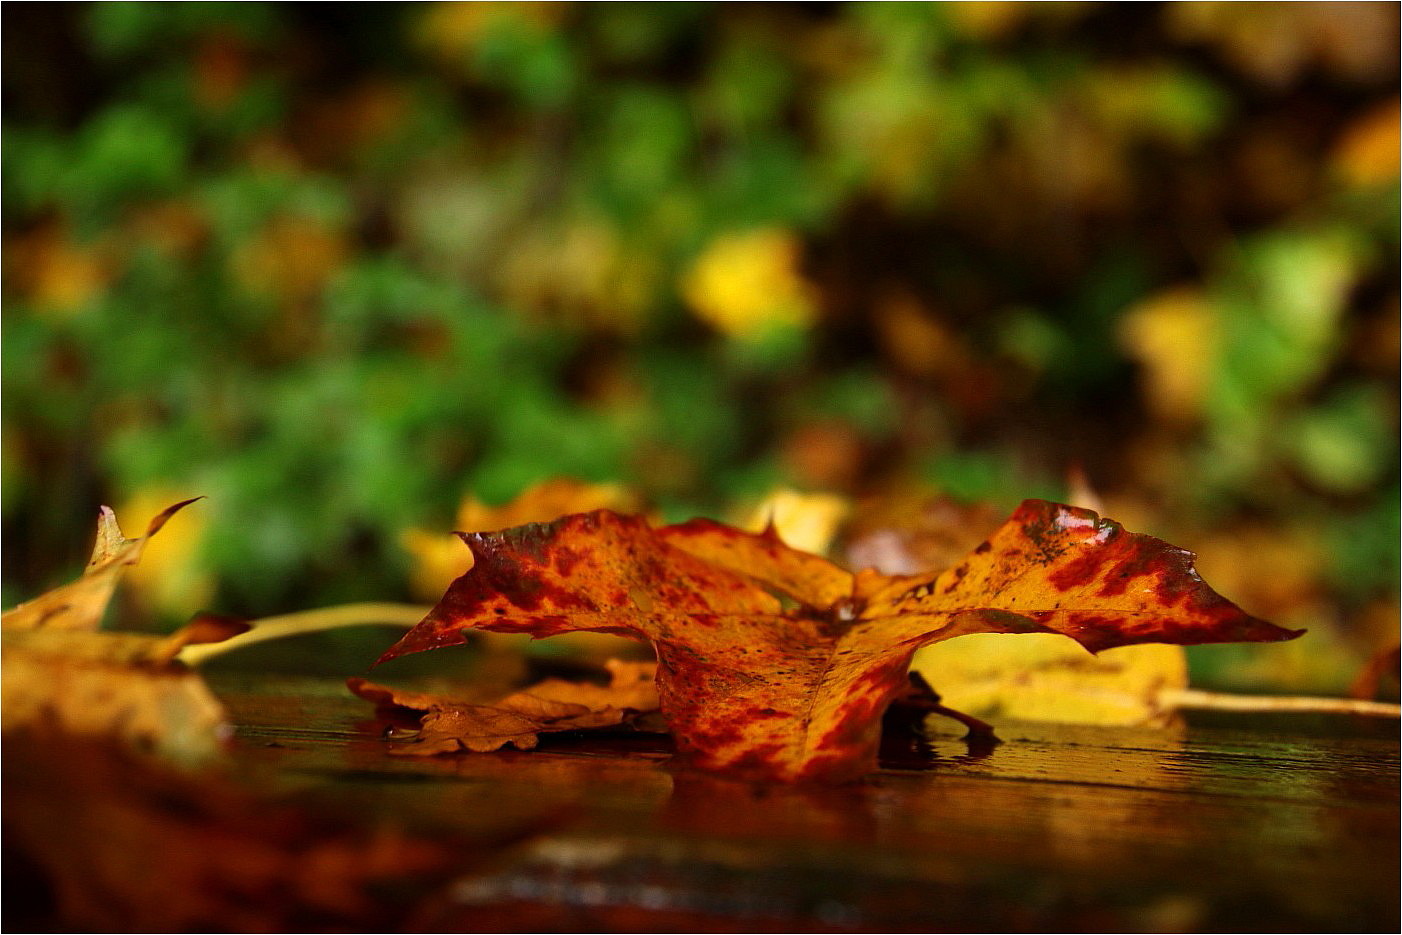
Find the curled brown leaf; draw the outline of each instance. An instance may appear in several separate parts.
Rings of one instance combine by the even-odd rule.
[[[511,745],[522,750],[535,748],[540,733],[618,725],[637,715],[658,709],[653,663],[610,660],[607,664],[612,679],[607,686],[551,678],[487,704],[466,704],[451,694],[436,694],[386,687],[355,677],[346,682],[353,693],[384,708],[401,708],[422,714],[422,727],[414,742],[394,746],[391,752],[401,755],[424,756],[464,751],[489,752]]]
[[[125,539],[110,508],[102,508],[92,558],[82,576],[8,612],[0,620],[3,641],[0,724],[7,736],[25,731],[36,736],[71,735],[108,740],[184,762],[199,761],[217,752],[230,731],[223,707],[200,678],[175,659],[186,645],[221,641],[248,629],[247,624],[227,618],[202,616],[169,636],[119,632],[97,632],[107,604],[125,569],[138,562],[146,543],[175,513],[194,500],[171,505],[155,517],[139,539]]]

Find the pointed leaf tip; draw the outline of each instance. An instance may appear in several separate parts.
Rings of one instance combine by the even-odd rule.
[[[399,657],[427,651],[466,643],[469,635],[462,630],[441,626],[438,621],[442,604],[432,610],[402,637],[379,656],[371,666],[373,668]]]
[[[160,530],[169,519],[185,507],[206,498],[202,495],[181,501],[168,507],[151,520],[145,534],[149,536]]]
[[[150,521],[145,535],[129,540],[122,534],[113,510],[104,504],[99,511],[98,526],[92,553],[83,574],[76,580],[51,590],[3,614],[3,626],[7,629],[30,629],[97,630],[112,594],[126,567],[137,564],[148,541],[172,515],[199,497],[169,506]]]

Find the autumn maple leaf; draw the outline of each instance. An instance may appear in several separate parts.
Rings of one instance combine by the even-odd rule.
[[[435,608],[380,659],[457,644],[471,628],[546,637],[579,629],[650,639],[658,656],[657,686],[662,710],[680,750],[701,768],[786,780],[850,778],[872,768],[884,709],[904,690],[911,656],[921,645],[977,632],[1066,634],[1091,651],[1142,642],[1188,643],[1285,640],[1300,635],[1250,616],[1205,585],[1192,566],[1193,554],[1146,535],[1133,534],[1089,511],[1031,499],[963,561],[940,573],[888,576],[867,569],[855,575],[818,556],[788,548],[772,530],[758,536],[704,519],[653,530],[643,519],[601,510],[492,533],[460,534],[474,554],[474,567],[453,583]]]

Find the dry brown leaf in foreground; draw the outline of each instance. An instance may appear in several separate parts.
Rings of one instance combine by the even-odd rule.
[[[104,505],[100,511],[97,538],[89,563],[79,578],[18,606],[0,616],[0,627],[6,630],[33,629],[98,630],[110,599],[126,568],[138,562],[147,542],[175,514],[199,497],[174,504],[152,519],[143,535],[135,539],[126,539],[122,534],[112,510]]]
[[[787,547],[772,531],[758,536],[703,519],[654,530],[643,520],[602,510],[489,534],[463,535],[474,556],[473,569],[455,581],[431,613],[381,659],[461,643],[467,629],[524,632],[540,637],[588,629],[651,640],[657,653],[659,703],[680,750],[701,768],[789,780],[850,778],[873,767],[883,711],[904,690],[911,656],[924,644],[972,633],[1060,632],[1093,651],[1144,642],[1195,643],[1284,640],[1300,635],[1248,615],[1207,586],[1192,567],[1193,554],[1148,536],[1134,534],[1090,511],[1039,501],[1026,501],[1011,518],[960,562],[940,573],[886,576],[869,570],[854,575],[825,559]]]
[[[216,754],[230,732],[224,709],[200,677],[173,659],[182,647],[196,642],[215,642],[247,628],[230,623],[222,628],[198,622],[168,637],[123,633],[81,633],[46,630],[6,632],[0,665],[3,700],[0,722],[5,734],[30,730],[41,736],[59,733],[111,739],[179,761],[196,762]]]
[[[522,751],[536,747],[539,733],[620,725],[634,716],[658,709],[654,662],[607,662],[612,682],[604,686],[552,678],[487,704],[465,704],[448,694],[433,694],[390,688],[355,677],[346,682],[353,693],[384,708],[396,707],[422,713],[422,728],[415,742],[394,746],[390,752],[403,755],[423,756],[464,751],[490,752],[511,744]]]
[[[83,577],[21,606],[3,617],[4,840],[7,877],[44,884],[6,889],[6,918],[43,931],[381,931],[396,923],[465,863],[463,855],[489,853],[532,832],[550,816],[507,820],[464,847],[438,835],[431,840],[388,827],[375,828],[252,796],[218,771],[171,769],[219,753],[229,729],[224,710],[200,678],[175,658],[187,645],[222,641],[248,628],[244,622],[205,616],[169,636],[97,631],[108,600],[124,571],[139,558],[145,542],[183,503],[161,513],[138,540],[123,537],[110,510],[103,508],[93,559]],[[135,750],[159,752],[162,759],[135,755]]]
[[[193,501],[183,501],[158,514],[139,539],[125,539],[110,508],[102,508],[93,556],[82,576],[8,612],[0,620],[3,653],[0,657],[0,725],[7,735],[28,730],[43,736],[59,733],[107,738],[183,761],[197,761],[215,753],[229,732],[224,710],[200,678],[175,659],[180,650],[190,644],[218,642],[248,629],[242,622],[203,616],[170,636],[97,631],[108,603],[125,569],[137,563],[147,540],[177,511]]]

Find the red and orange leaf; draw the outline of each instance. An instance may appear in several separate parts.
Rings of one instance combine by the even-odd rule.
[[[787,547],[773,534],[754,535],[704,520],[653,531],[641,519],[600,511],[494,533],[463,536],[476,560],[427,617],[381,659],[461,642],[467,628],[529,633],[540,637],[583,628],[648,638],[657,651],[659,704],[679,747],[699,767],[780,779],[847,778],[868,770],[874,761],[882,713],[904,689],[911,655],[927,643],[978,632],[1057,632],[1094,651],[1131,642],[1195,643],[1289,639],[1299,634],[1251,617],[1211,590],[1192,569],[1192,554],[1151,537],[1133,534],[1087,510],[1028,500],[1006,523],[957,566],[938,574],[888,577],[868,570],[854,576],[823,559]]]
[[[828,607],[852,593],[852,574],[819,556],[786,546],[772,525],[758,536],[708,519],[694,519],[685,523],[657,529],[655,534],[661,541],[719,567],[735,572],[769,590],[777,590],[794,600],[812,607]]]

